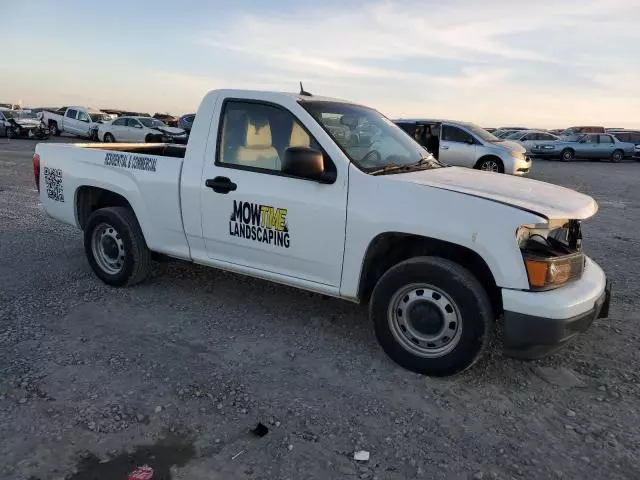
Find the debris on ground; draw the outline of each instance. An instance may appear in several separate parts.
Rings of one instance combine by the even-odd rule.
[[[360,451],[356,451],[354,454],[354,460],[364,462],[369,461],[370,455],[369,451],[361,450]]]

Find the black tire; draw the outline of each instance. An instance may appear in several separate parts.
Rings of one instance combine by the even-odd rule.
[[[115,143],[115,139],[114,136],[110,133],[105,133],[103,137],[103,141],[106,143]]]
[[[151,255],[138,222],[133,212],[125,207],[109,207],[96,210],[90,215],[84,230],[84,241],[85,253],[90,265],[94,272],[104,283],[116,287],[136,284],[146,279],[151,270]],[[122,244],[122,264],[118,271],[110,272],[101,266],[101,261],[96,255],[94,248],[94,235],[106,227],[114,230],[109,234],[110,238],[116,237]],[[105,244],[103,239],[99,244]]]
[[[568,148],[566,148],[561,152],[560,159],[561,160],[567,162],[572,161],[575,157],[575,153],[572,149]]]
[[[622,161],[624,157],[624,152],[621,150],[615,150],[612,154],[610,158],[613,163],[617,163],[622,162]]]
[[[440,257],[415,257],[393,266],[380,278],[373,291],[370,303],[370,314],[378,341],[389,357],[406,369],[419,373],[434,376],[447,376],[461,372],[474,364],[487,346],[490,331],[493,321],[492,307],[487,293],[475,276],[459,264]],[[458,325],[453,325],[461,330],[454,333],[457,338],[455,345],[451,340],[450,350],[436,356],[429,356],[415,352],[418,350],[429,350],[430,343],[423,344],[414,337],[409,341],[410,332],[405,328],[402,333],[392,318],[402,318],[401,308],[395,309],[396,299],[401,298],[399,308],[410,297],[401,292],[408,288],[416,288],[415,295],[423,295],[426,290],[437,290],[445,295],[437,297],[433,291],[431,296],[420,297],[414,305],[427,305],[427,312],[437,302],[452,303],[446,306],[455,312]],[[441,316],[437,319],[442,325],[435,328],[444,330],[454,323]],[[404,324],[411,324],[415,331],[424,332],[416,329],[410,318],[411,307],[407,307]],[[423,313],[416,316],[418,325],[422,321],[431,322],[434,317],[426,318],[423,307]]]
[[[18,138],[19,136],[16,132],[13,127],[7,127],[6,130],[6,135],[8,139]]]
[[[481,159],[478,163],[476,168],[480,170],[493,172],[498,173],[504,173],[504,165],[501,159],[494,157],[486,157],[488,158]]]
[[[61,135],[61,131],[59,129],[57,125],[57,122],[53,121],[52,120],[49,124],[51,135],[55,136],[59,136]]]
[[[153,143],[155,140],[155,138],[153,134],[147,134],[145,138],[145,143]]]

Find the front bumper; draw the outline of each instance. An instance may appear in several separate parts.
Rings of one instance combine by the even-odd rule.
[[[608,317],[611,298],[611,286],[604,273],[596,263],[587,258],[587,264],[582,278],[572,284],[548,292],[528,292],[503,290],[504,316],[504,344],[505,354],[518,358],[527,359],[539,358],[558,349],[580,333],[586,331],[596,318]]]

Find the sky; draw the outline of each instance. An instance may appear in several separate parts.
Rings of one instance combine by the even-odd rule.
[[[110,0],[106,3],[75,0],[0,1],[0,16],[4,39],[0,67],[0,102],[20,102],[25,106],[54,106],[68,104],[179,114],[195,111],[204,93],[217,88],[299,91],[299,80],[310,93],[341,98],[372,106],[391,118],[443,118],[476,122],[486,127],[517,125],[550,128],[589,124],[640,129],[640,0],[436,0],[361,1],[351,0],[251,0],[222,1]]]

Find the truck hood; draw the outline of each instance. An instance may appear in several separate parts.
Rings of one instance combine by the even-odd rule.
[[[548,219],[585,219],[594,215],[598,209],[597,203],[591,197],[566,188],[544,182],[509,175],[492,173],[457,167],[446,167],[426,170],[402,174],[388,175],[388,178],[457,192],[478,197],[508,205],[537,214]]]

